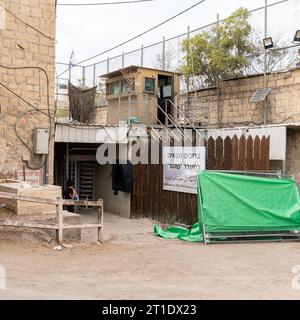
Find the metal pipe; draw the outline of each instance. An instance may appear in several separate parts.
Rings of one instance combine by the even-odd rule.
[[[191,126],[199,136],[200,137],[202,138],[202,136],[196,128],[188,118],[185,118],[185,120],[188,124],[192,125]],[[170,100],[169,100],[176,110],[181,116],[185,117],[185,115],[180,111],[179,107],[174,104],[176,103],[174,103]]]
[[[110,59],[108,56],[107,61],[107,73],[111,72],[110,71]]]
[[[82,86],[85,87],[85,67],[82,67]]]
[[[202,222],[202,228],[204,244],[207,245],[208,243],[207,244],[206,228],[204,220],[203,205],[201,189],[201,186],[199,185],[200,192],[199,197],[199,201],[200,211]],[[200,229],[200,226],[199,227]]]
[[[221,118],[221,112],[220,95],[220,84],[219,75],[216,75],[217,79],[216,78],[217,84],[217,126],[218,130],[220,128]],[[219,50],[220,37],[219,33],[220,17],[218,13],[217,16],[217,31],[218,29],[217,36],[217,44]]]
[[[175,127],[176,128],[180,131],[181,131],[181,132],[185,138],[185,136],[184,131],[178,126],[170,116],[170,115],[167,114],[155,100],[152,96],[151,98],[155,103],[156,105],[163,113],[171,122]]]
[[[166,68],[166,46],[165,35],[163,38],[163,51],[162,55],[163,53],[162,59],[162,63],[163,65],[162,66],[164,71]]]
[[[96,83],[96,64],[94,64],[93,69],[93,84],[95,87]]]
[[[174,138],[178,141],[180,140],[171,129],[165,126],[156,116],[152,111],[151,113],[156,119],[160,125],[161,125],[168,131],[171,136],[172,134]],[[154,127],[152,127],[150,128],[154,130]]]
[[[123,51],[122,56],[122,68],[126,67],[125,66],[125,54]]]
[[[268,2],[269,1],[265,0],[265,14],[264,21],[265,19],[264,32],[265,38],[267,38],[268,34]],[[267,86],[267,51],[265,48],[264,59],[264,87],[266,90]],[[264,101],[264,123],[266,126],[267,122],[267,118],[268,102],[268,97],[267,95]]]
[[[186,126],[186,122],[185,120],[187,117],[187,109],[189,109],[190,105],[190,76],[188,75],[186,80],[187,82],[187,101],[184,112],[185,113],[184,120],[184,126]],[[187,29],[188,48],[187,57],[187,65],[189,71],[190,59],[190,26],[188,26]]]
[[[141,67],[143,67],[144,63],[144,47],[142,44],[141,49]]]

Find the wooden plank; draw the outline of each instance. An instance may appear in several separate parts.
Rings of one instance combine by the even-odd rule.
[[[216,165],[215,169],[218,170],[223,170],[224,166],[224,143],[222,138],[220,137],[218,137],[216,141]]]
[[[13,227],[31,228],[34,229],[47,229],[58,230],[59,226],[56,224],[46,224],[31,222],[26,222],[14,220],[7,220],[3,221],[0,221],[0,226]],[[96,228],[102,228],[102,224],[97,223],[99,224],[81,224],[63,225],[63,229],[75,229]]]
[[[99,224],[98,233],[98,241],[100,242],[104,242],[103,226],[104,224],[104,211],[103,200],[98,200],[99,205],[98,210],[98,226]]]
[[[58,243],[62,243],[63,241],[63,199],[61,199],[63,198],[59,199],[59,202],[56,209],[57,211],[57,222],[58,226],[57,235],[57,241]]]
[[[247,144],[246,139],[244,135],[242,135],[239,141],[239,170],[246,170],[246,162]]]
[[[72,205],[76,206],[87,207],[99,207],[103,204],[96,201],[89,201],[83,200],[77,201],[65,199],[63,199],[63,205],[68,205],[72,206]]]
[[[261,170],[269,171],[269,155],[270,139],[270,135],[267,139],[266,136],[263,136],[262,140],[261,141]]]
[[[237,136],[235,135],[234,135],[231,141],[232,150],[231,154],[232,164],[231,169],[234,170],[239,170],[239,140]]]
[[[138,168],[137,166],[133,166],[133,191],[131,197],[131,204],[130,202],[131,209],[131,218],[136,218],[137,216],[137,190],[138,172]]]
[[[0,198],[5,199],[15,200],[28,202],[46,204],[58,205],[58,200],[56,199],[47,199],[35,197],[31,197],[25,196],[9,193],[4,192],[0,192]]]
[[[94,228],[98,228],[102,229],[102,224],[73,224],[75,225],[71,224],[67,224],[69,225],[64,225],[63,227],[64,231],[66,229],[83,229]]]
[[[254,140],[254,170],[261,170],[261,142],[259,136],[256,136]]]
[[[247,162],[246,169],[248,170],[252,170],[254,169],[253,154],[253,140],[252,136],[249,136],[247,140]]]
[[[143,165],[144,173],[143,193],[143,199],[142,197],[143,205],[143,216],[148,218],[151,213],[149,210],[149,189],[148,184],[149,186],[149,173],[148,169],[149,165]]]
[[[56,230],[58,229],[58,225],[56,224],[45,224],[32,222],[28,222],[13,220],[7,219],[9,220],[0,220],[0,226],[15,227],[31,228],[36,229],[51,229]]]
[[[224,169],[227,170],[231,170],[232,166],[232,142],[230,137],[228,136],[227,136],[224,142]]]
[[[270,136],[268,136],[267,139],[267,143],[265,153],[266,151],[266,170],[270,170]]]
[[[216,168],[216,164],[215,147],[215,142],[213,138],[211,137],[210,137],[207,142],[207,169],[210,170],[215,170]]]

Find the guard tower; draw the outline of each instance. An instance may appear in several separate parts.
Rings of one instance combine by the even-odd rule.
[[[106,80],[106,99],[108,103],[108,108],[107,125],[117,125],[122,121],[132,124],[160,125],[172,125],[173,120],[177,124],[178,119],[177,106],[177,98],[180,92],[180,74],[175,72],[171,72],[154,69],[135,66],[132,66],[100,76]]]

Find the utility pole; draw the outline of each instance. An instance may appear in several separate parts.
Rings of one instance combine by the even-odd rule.
[[[166,46],[165,35],[163,38],[163,47],[162,60],[162,64],[163,70],[166,70]]]
[[[265,22],[264,33],[265,38],[269,37],[268,36],[268,2],[269,1],[265,0]],[[268,88],[267,87],[267,51],[265,48],[264,59],[264,89]],[[267,119],[268,103],[268,97],[267,95],[264,101],[264,125],[268,124],[267,123]]]
[[[186,122],[186,119],[188,115],[187,112],[188,109],[189,111],[190,103],[190,76],[188,73],[187,77],[186,82],[187,80],[187,99],[185,108],[184,113],[185,116],[184,123],[185,128],[187,124]],[[189,70],[191,54],[190,56],[190,26],[188,26],[187,31],[188,47],[187,60],[187,64],[188,70]]]
[[[219,76],[217,73],[216,78],[217,76],[216,82],[217,80],[217,127],[219,130],[221,123],[221,113],[220,92],[220,85]],[[218,13],[217,15],[217,30],[218,28],[217,37],[217,44],[219,50],[220,38],[219,29],[220,21],[220,17]]]

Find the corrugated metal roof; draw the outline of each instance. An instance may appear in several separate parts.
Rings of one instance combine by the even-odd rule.
[[[91,126],[87,126],[72,124],[67,124],[57,123],[55,133],[55,142],[72,143],[109,143],[113,144],[117,143],[128,144],[128,127]]]

